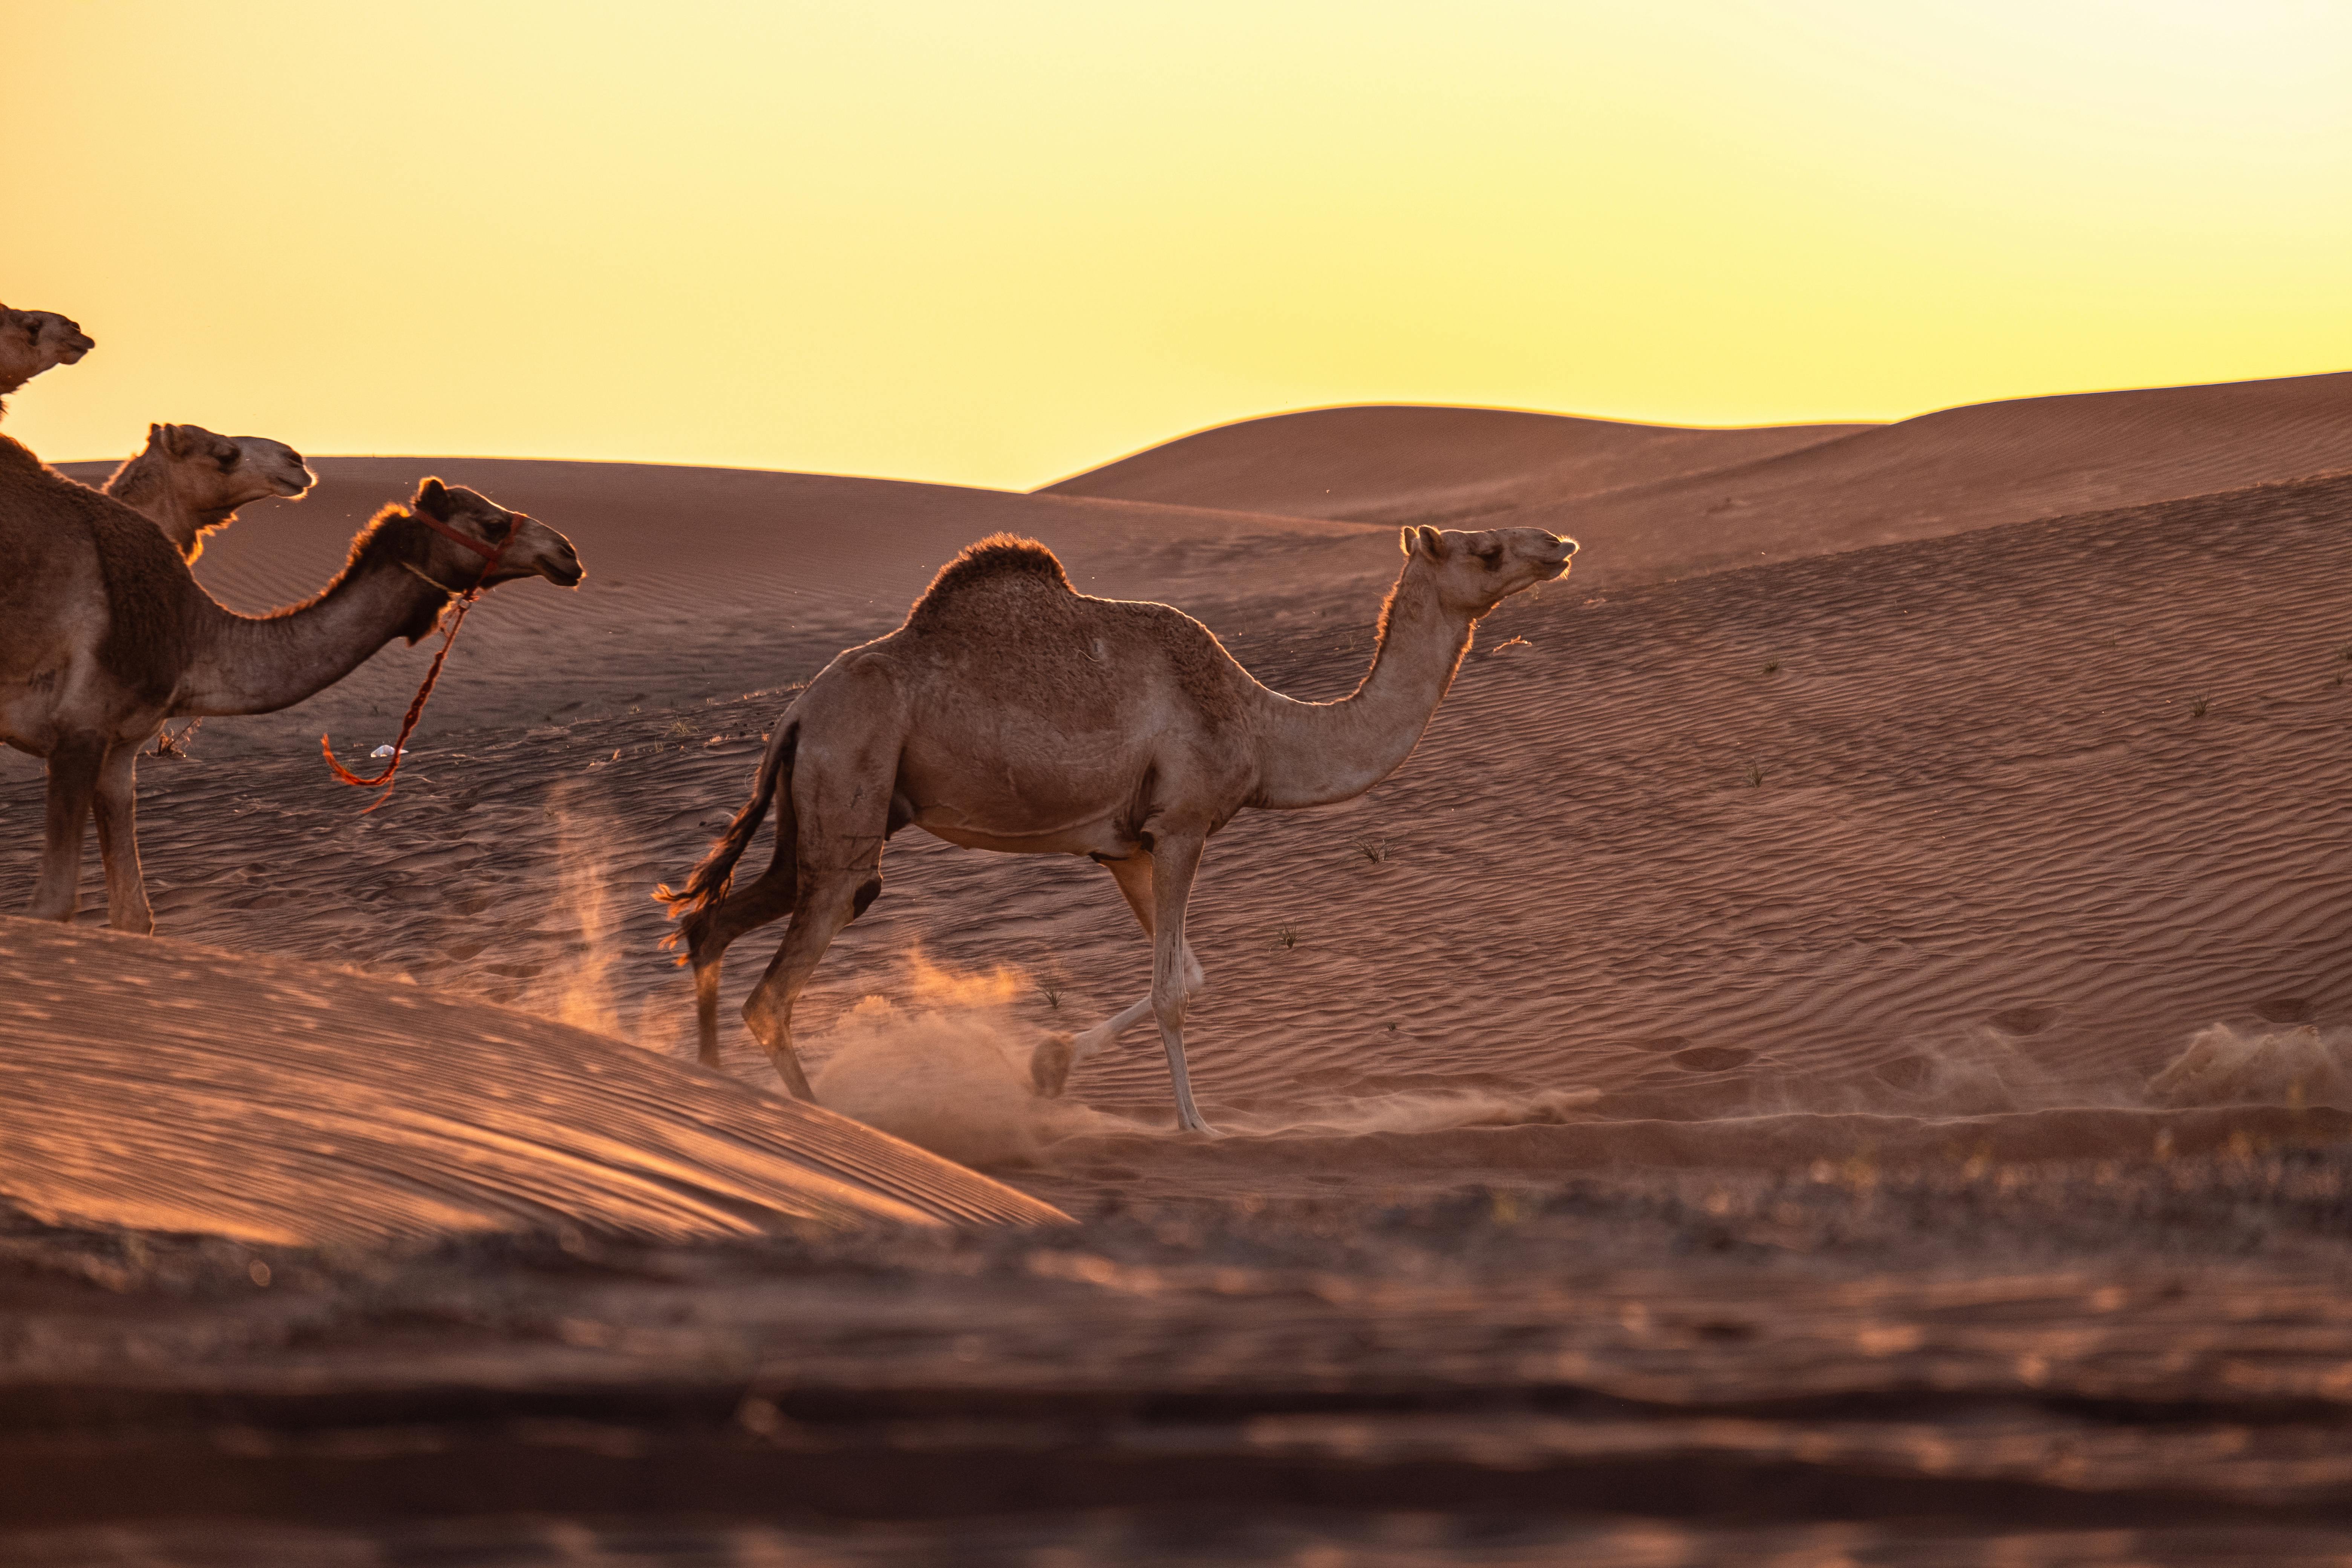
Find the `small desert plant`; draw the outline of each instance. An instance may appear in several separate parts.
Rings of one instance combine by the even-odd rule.
[[[1384,862],[1389,856],[1389,847],[1385,840],[1370,838],[1360,838],[1355,841],[1354,847],[1357,852],[1369,862],[1376,864]]]
[[[666,731],[672,738],[687,738],[692,736],[696,731],[693,726],[682,719],[673,721]]]
[[[1758,763],[1750,763],[1745,770],[1744,777],[1750,787],[1760,787],[1765,776],[1763,771]]]
[[[1052,986],[1041,986],[1041,993],[1049,1008],[1058,1009],[1061,1004],[1062,994],[1058,989]]]
[[[1298,940],[1299,932],[1295,925],[1286,923],[1277,927],[1274,935],[1274,940],[1276,944],[1286,949],[1295,948]]]
[[[2190,700],[2190,711],[2192,718],[2202,718],[2208,713],[2210,706],[2209,700],[2200,694]]]
[[[1774,659],[1766,663],[1762,668],[1762,673],[1768,676],[1777,674],[1781,668],[1781,661]]]

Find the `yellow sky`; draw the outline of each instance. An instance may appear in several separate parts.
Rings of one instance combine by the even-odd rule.
[[[2293,374],[2352,367],[2352,7],[2335,0],[1639,0],[1507,4],[205,4],[14,0],[0,108],[0,300],[77,316],[100,351],[16,395],[6,429],[54,461],[126,453],[156,418],[283,438],[308,452],[463,453],[730,464],[1028,487],[1201,425],[1294,407],[1358,401],[1471,402],[1693,424],[1896,417],[1948,404],[2066,390]]]

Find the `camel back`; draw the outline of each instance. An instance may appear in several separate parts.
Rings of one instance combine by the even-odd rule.
[[[942,567],[911,609],[906,625],[918,632],[930,628],[950,614],[955,601],[970,589],[1011,579],[1076,595],[1055,552],[1040,542],[1002,532],[974,542]]]

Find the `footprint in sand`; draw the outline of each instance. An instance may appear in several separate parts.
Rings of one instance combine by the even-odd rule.
[[[2061,1010],[2053,1005],[2038,1004],[2013,1007],[1990,1015],[1988,1021],[1998,1030],[2015,1037],[2029,1037],[2044,1031],[2059,1019]]]
[[[1884,1063],[1873,1069],[1875,1077],[1891,1087],[1902,1090],[1917,1089],[1928,1079],[1932,1066],[1926,1058],[1916,1056],[1906,1056]]]
[[[1745,1047],[1720,1046],[1694,1046],[1674,1052],[1669,1059],[1677,1067],[1693,1072],[1711,1072],[1727,1070],[1745,1066],[1754,1059],[1756,1052]]]

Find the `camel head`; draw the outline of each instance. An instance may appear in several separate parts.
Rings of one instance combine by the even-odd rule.
[[[436,533],[429,534],[431,553],[424,570],[438,583],[471,585],[479,578],[487,587],[536,574],[566,588],[578,586],[585,573],[571,542],[563,535],[523,513],[505,509],[468,488],[446,486],[437,477],[422,480],[410,504],[412,510],[489,546],[506,546],[496,566],[483,578],[485,557]]]
[[[268,497],[298,498],[316,481],[298,452],[280,442],[258,437],[227,437],[192,425],[151,425],[147,449],[160,453],[166,464],[173,489],[190,508],[206,511],[232,511],[249,501]]]
[[[96,345],[73,321],[54,312],[16,310],[0,305],[0,395],[13,390],[51,366],[74,363]]]
[[[1578,543],[1538,528],[1518,528],[1468,531],[1421,526],[1402,529],[1400,547],[1409,558],[1407,570],[1421,569],[1431,574],[1443,603],[1475,618],[1485,616],[1514,593],[1566,575]]]

